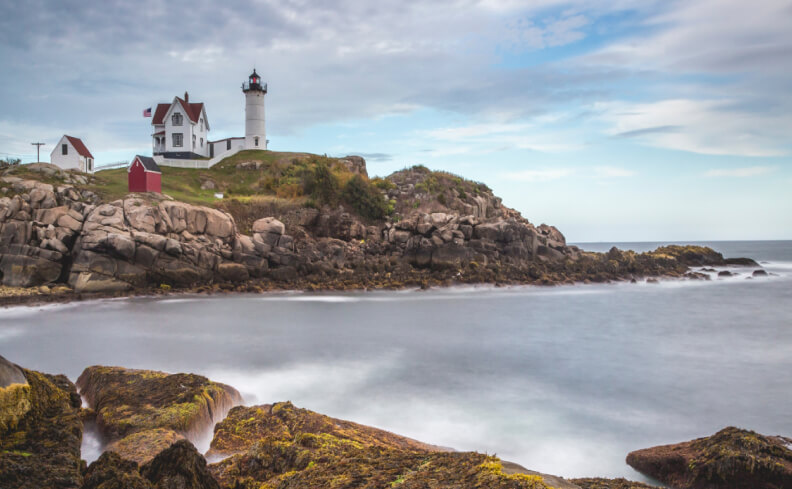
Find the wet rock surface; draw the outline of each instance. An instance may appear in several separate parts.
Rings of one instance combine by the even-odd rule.
[[[82,432],[82,422],[80,418],[80,399],[73,384],[63,375],[50,375],[19,368],[26,380],[25,389],[18,392],[24,401],[24,409],[16,411],[13,421],[9,422],[8,405],[3,405],[3,417],[6,421],[5,426],[0,427],[0,479],[3,489],[22,488],[79,488],[82,482],[80,452]]]
[[[125,458],[139,462],[148,461],[163,448],[182,438],[195,439],[224,417],[230,408],[241,402],[241,395],[233,388],[194,374],[171,374],[155,371],[95,366],[86,368],[77,381],[80,391],[96,414],[96,425],[101,434],[112,443],[108,448],[117,451]]]
[[[206,461],[190,442],[182,440],[172,444],[161,451],[149,462],[141,466],[133,461],[126,460],[117,453],[110,451],[103,453],[98,460],[91,464],[86,471],[83,489],[219,489],[218,484],[207,470]]]
[[[310,488],[341,487],[412,487],[451,488],[455,487],[488,488],[523,488],[542,489],[549,486],[539,474],[507,473],[498,458],[481,454],[452,452],[383,431],[301,409],[287,402],[248,408],[235,408],[224,421],[217,426],[210,454],[236,454],[209,467],[223,488],[293,487]]]
[[[572,482],[582,489],[657,489],[657,487],[637,482],[631,481],[621,478],[615,479],[593,478],[582,478],[578,479],[572,479],[571,482]]]
[[[792,487],[792,439],[773,436],[764,436],[751,431],[728,427],[712,436],[682,443],[655,447],[631,452],[627,458],[627,463],[637,470],[664,483],[680,489],[776,489]]]

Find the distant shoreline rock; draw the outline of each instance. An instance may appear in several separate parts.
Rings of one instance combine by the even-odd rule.
[[[782,437],[764,436],[751,431],[728,427],[711,436],[677,444],[661,446],[631,452],[627,457],[627,463],[640,472],[679,489],[775,489],[792,487],[792,439]]]

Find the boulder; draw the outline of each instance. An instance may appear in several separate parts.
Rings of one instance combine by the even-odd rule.
[[[102,455],[87,468],[84,478],[82,489],[152,489],[151,483],[141,475],[138,470],[138,464],[133,461],[124,459],[113,451],[105,451]]]
[[[80,450],[82,431],[82,422],[80,416],[80,399],[73,385],[64,375],[54,376],[19,368],[23,373],[27,383],[20,392],[21,396],[8,396],[8,387],[23,385],[14,382],[0,392],[0,401],[5,404],[2,408],[2,416],[6,421],[6,427],[0,431],[0,479],[3,489],[31,489],[48,488],[79,489],[82,481],[81,472]],[[3,370],[8,379],[18,379],[18,372],[2,359]],[[11,423],[7,422],[10,416],[6,409],[15,410],[16,420]],[[23,406],[13,400],[26,399]]]
[[[154,489],[220,489],[219,485],[207,468],[206,460],[188,440],[180,440],[158,454],[152,460],[141,467],[140,472],[152,485]]]
[[[97,428],[108,441],[115,442],[145,431],[159,429],[169,430],[188,439],[196,440],[215,423],[223,418],[230,408],[241,402],[241,397],[235,389],[229,386],[211,381],[205,377],[189,374],[171,374],[155,371],[95,366],[86,368],[77,380],[77,385],[89,405],[96,413]],[[146,436],[140,435],[126,442],[127,446],[137,447],[137,459],[146,458],[154,454],[156,445],[146,449]]]
[[[121,457],[126,460],[134,461],[139,465],[146,463],[153,459],[157,454],[171,446],[175,442],[185,439],[184,436],[170,429],[162,428],[155,428],[136,432],[121,439],[108,444],[105,450],[117,453]]]
[[[581,489],[659,489],[659,488],[642,483],[631,481],[621,478],[614,479],[592,478],[582,478],[578,479],[571,479],[570,482],[573,483]]]
[[[792,487],[792,439],[776,436],[764,436],[751,431],[728,427],[711,436],[677,444],[661,446],[631,452],[627,457],[627,463],[637,470],[655,479],[679,489],[774,489]]]
[[[297,408],[288,402],[260,406],[234,408],[224,421],[217,426],[210,454],[233,455],[209,467],[222,487],[297,487],[305,489],[322,489],[333,487],[477,488],[500,489],[549,489],[551,485],[539,474],[509,473],[498,458],[476,453],[454,452],[372,428]],[[571,489],[575,486],[558,484],[558,488]]]
[[[4,250],[0,247],[0,277],[3,285],[18,287],[30,287],[53,283],[60,277],[62,269],[62,254],[57,251],[43,249],[25,245],[6,245]]]
[[[252,229],[254,233],[268,233],[280,236],[285,233],[285,225],[280,221],[273,217],[267,217],[256,220],[253,224]]]
[[[219,276],[223,281],[234,282],[242,282],[249,279],[249,274],[247,269],[244,265],[237,263],[221,263],[218,267],[217,271]]]

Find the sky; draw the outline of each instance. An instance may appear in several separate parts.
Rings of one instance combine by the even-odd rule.
[[[350,1],[265,0],[248,2],[198,0],[140,1],[0,1],[0,156],[36,160],[34,142],[44,142],[42,162],[63,134],[81,137],[101,165],[130,160],[136,154],[151,154],[150,122],[141,111],[189,91],[191,101],[205,102],[212,139],[244,135],[244,97],[240,88],[254,66],[267,83],[267,136],[272,150],[365,156],[370,174],[382,176],[417,163],[483,182],[532,222],[556,225],[570,242],[792,239],[792,0],[610,0],[518,0]]]

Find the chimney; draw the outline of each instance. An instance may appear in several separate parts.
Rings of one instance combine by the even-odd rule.
[[[185,102],[189,102],[189,95],[187,91],[185,91],[184,98]]]

